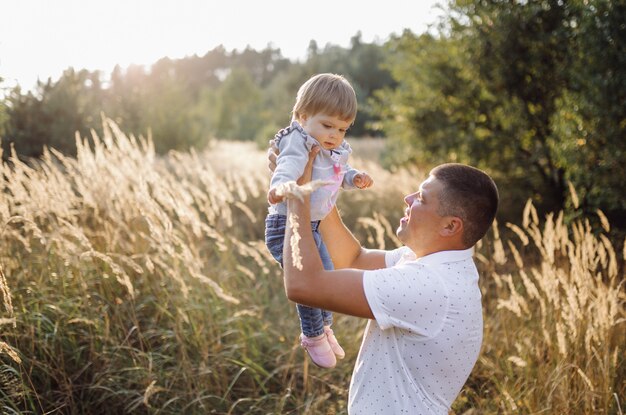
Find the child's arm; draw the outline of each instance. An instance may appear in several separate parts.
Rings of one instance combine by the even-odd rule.
[[[302,176],[304,169],[309,158],[309,150],[305,144],[304,139],[296,132],[281,138],[278,147],[280,152],[276,160],[276,167],[270,183],[270,189],[268,193],[268,202],[272,204],[283,202],[283,197],[276,195],[276,187],[280,184],[290,181],[296,181]]]
[[[345,189],[351,189],[355,188],[363,189],[367,188],[373,185],[373,179],[366,173],[355,169],[346,163],[345,166],[346,172],[344,175],[343,181],[341,187]],[[349,154],[353,152],[348,142],[344,140],[341,144],[341,148]]]
[[[365,172],[359,171],[350,167],[351,166],[346,165],[347,169],[342,185],[343,189],[349,189],[355,187],[361,189],[365,189],[373,185],[373,179]]]

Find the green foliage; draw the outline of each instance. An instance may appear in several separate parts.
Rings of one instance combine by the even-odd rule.
[[[4,135],[7,123],[8,123],[8,117],[6,103],[2,100],[0,100],[0,138]],[[0,77],[0,94],[5,89],[2,85],[3,79],[4,78]]]
[[[350,48],[342,48],[338,46],[328,44],[320,51],[313,40],[309,46],[309,54],[305,67],[308,71],[308,75],[311,76],[316,73],[329,72],[344,74],[349,80],[355,89],[357,96],[359,111],[354,124],[350,130],[350,134],[355,136],[372,135],[380,135],[381,131],[377,130],[376,125],[378,118],[376,111],[372,111],[368,104],[368,98],[372,96],[374,91],[384,87],[393,87],[395,84],[389,71],[380,64],[388,58],[388,53],[384,48],[372,43],[364,43],[361,39],[361,34],[359,31],[351,40]]]
[[[253,139],[262,122],[260,117],[261,103],[261,90],[255,83],[249,73],[241,69],[235,69],[228,76],[215,93],[215,103],[211,113],[215,127],[215,136],[220,137],[236,137],[245,140]]]
[[[626,209],[624,175],[623,159],[626,148],[626,78],[624,45],[626,41],[626,5],[605,0],[564,2],[543,0],[508,2],[493,0],[451,1],[449,13],[439,34],[416,36],[408,32],[390,41],[388,66],[399,87],[378,92],[375,105],[393,142],[389,163],[458,161],[471,163],[492,172],[500,181],[505,201],[521,206],[524,195],[532,190],[535,199],[545,210],[570,206],[567,181],[571,181],[580,194],[582,213],[592,212],[599,208],[614,212],[613,219]]]
[[[476,68],[467,64],[470,59],[468,40],[463,37],[436,37],[426,34],[418,37],[407,31],[402,36],[389,43],[390,55],[389,66],[394,77],[400,83],[397,88],[378,91],[373,106],[383,117],[385,130],[390,138],[385,156],[386,166],[400,166],[413,163],[430,167],[441,162],[459,162],[471,164],[493,173],[505,172],[508,182],[517,182],[518,199],[503,198],[503,211],[516,213],[512,206],[522,205],[532,188],[538,187],[536,181],[522,182],[527,174],[527,168],[517,153],[515,140],[510,139],[519,129],[519,103],[503,101],[489,89],[485,81],[478,76]]]
[[[98,74],[83,70],[78,72],[68,68],[58,82],[53,83],[50,79],[45,83],[39,81],[35,93],[22,94],[21,89],[17,87],[10,91],[5,104],[7,109],[8,121],[5,126],[3,145],[6,154],[10,143],[14,144],[16,152],[22,156],[32,157],[40,155],[42,146],[50,146],[64,152],[72,153],[75,151],[74,138],[77,131],[84,135],[88,134],[91,128],[99,128],[101,121],[97,100],[102,90]]]

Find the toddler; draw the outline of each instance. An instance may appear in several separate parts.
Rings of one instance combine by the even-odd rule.
[[[312,231],[324,268],[331,271],[334,267],[319,232],[319,223],[334,207],[340,187],[365,189],[373,184],[372,178],[366,173],[351,168],[347,163],[351,148],[344,139],[347,130],[356,117],[357,106],[356,95],[348,81],[340,75],[330,74],[319,74],[311,78],[300,87],[292,113],[292,125],[276,133],[275,140],[279,153],[268,193],[269,213],[266,219],[265,242],[273,256],[282,266],[287,209],[282,197],[276,194],[276,187],[285,182],[297,180],[302,174],[309,157],[309,152],[313,146],[321,146],[313,164],[312,179],[333,182],[314,191],[310,197]],[[346,356],[330,328],[333,315],[328,311],[298,304],[297,308],[302,332],[300,336],[301,344],[316,365],[326,368],[334,367],[337,359]]]

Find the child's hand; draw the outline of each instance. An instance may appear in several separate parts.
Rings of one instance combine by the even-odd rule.
[[[357,188],[361,189],[365,189],[371,187],[373,184],[373,179],[368,174],[364,172],[359,172],[361,173],[356,174],[353,179],[353,183]]]
[[[270,204],[274,204],[281,203],[284,199],[284,197],[276,194],[276,188],[273,188],[269,190],[268,195],[268,201]]]

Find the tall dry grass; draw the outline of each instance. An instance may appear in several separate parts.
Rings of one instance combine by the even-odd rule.
[[[311,367],[297,343],[298,325],[293,305],[285,299],[280,272],[262,243],[268,178],[265,154],[244,143],[215,143],[205,151],[156,156],[151,140],[127,136],[108,120],[103,138],[77,139],[78,157],[70,159],[50,149],[39,163],[28,165],[15,158],[1,166],[3,195],[0,204],[0,400],[3,413],[142,413],[321,414],[346,413],[347,389],[364,322],[338,315],[335,328],[349,356],[333,371]],[[479,250],[485,308],[485,338],[483,354],[453,410],[458,413],[617,413],[624,404],[624,325],[623,252],[615,252],[608,229],[594,230],[584,222],[566,226],[561,216],[550,216],[540,223],[530,204],[522,224],[507,227],[513,238],[491,235]],[[413,190],[425,174],[405,169],[390,175],[374,162],[356,159],[353,164],[370,172],[377,182],[375,189],[343,193],[339,204],[345,221],[367,246],[392,247],[399,244],[392,231],[402,211],[402,195]]]
[[[491,257],[478,255],[485,269],[482,287],[486,308],[485,337],[482,354],[458,407],[466,409],[487,401],[482,410],[492,413],[623,414],[626,393],[624,356],[625,332],[624,252],[617,252],[609,238],[610,226],[602,212],[598,212],[603,229],[593,229],[587,219],[566,224],[562,213],[548,215],[541,223],[536,211],[529,201],[520,225],[506,224],[511,238],[501,238],[496,225],[493,229],[493,237],[487,241]]]

